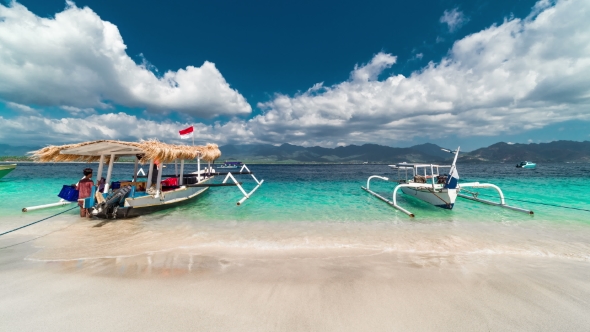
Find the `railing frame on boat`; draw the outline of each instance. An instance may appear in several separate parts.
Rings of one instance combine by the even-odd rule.
[[[534,213],[533,211],[507,205],[505,202],[505,198],[501,189],[497,186],[493,184],[485,183],[474,182],[468,183],[459,184],[457,188],[458,192],[457,196],[474,201],[480,202],[486,204],[500,207],[505,208],[516,211],[521,212],[527,213],[533,215]],[[472,193],[471,197],[467,195],[461,194],[460,192],[463,187],[476,188],[491,188],[495,189],[498,193],[500,198],[500,203],[493,202],[491,201],[478,198],[476,193]]]
[[[244,163],[243,165],[238,173],[242,173],[245,168],[247,170],[249,175],[251,175],[257,184],[257,185],[253,190],[248,193],[244,189],[241,185],[235,178],[232,174],[231,172],[228,172],[222,183],[225,184],[230,178],[240,190],[243,193],[244,197],[237,202],[237,205],[240,205],[247,199],[261,186],[264,181],[264,180],[259,181],[254,175],[248,168]]]
[[[474,182],[470,183],[459,184],[457,188],[459,193],[463,187],[476,188],[490,188],[494,189],[499,193],[500,203],[493,202],[488,200],[477,198],[477,194],[472,194],[472,197],[458,193],[457,196],[467,199],[486,204],[500,207],[520,212],[529,213],[527,214],[534,215],[533,211],[511,206],[506,204],[504,195],[501,189],[497,186],[493,184],[485,183]],[[396,197],[399,189],[403,187],[425,187],[429,184],[399,184],[394,188],[391,201],[371,190],[370,189],[370,181],[375,178],[377,178],[386,181],[391,181],[389,178],[375,175],[369,177],[367,181],[367,187],[360,187],[364,190],[383,201],[411,217],[415,216],[414,214],[398,205]]]
[[[370,189],[370,181],[375,178],[381,179],[385,181],[390,181],[390,178],[375,175],[369,177],[367,181],[367,187],[360,187],[366,191],[390,205],[399,210],[405,213],[410,217],[414,217],[414,214],[403,208],[397,204],[396,198],[397,190],[401,187],[412,187],[407,184],[398,184],[394,189],[392,197],[392,201],[390,201],[384,197],[375,192]]]

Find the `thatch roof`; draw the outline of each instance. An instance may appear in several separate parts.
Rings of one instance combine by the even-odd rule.
[[[216,144],[208,144],[205,146],[196,146],[176,145],[163,143],[156,140],[151,140],[136,142],[128,142],[112,140],[100,140],[57,146],[48,146],[39,150],[30,152],[34,160],[41,162],[70,162],[74,161],[89,162],[95,162],[100,160],[100,155],[105,155],[105,162],[108,162],[111,154],[115,154],[115,161],[121,156],[133,156],[139,154],[143,155],[141,162],[144,163],[150,160],[158,160],[162,162],[170,162],[176,159],[194,159],[198,157],[206,161],[213,161],[221,156],[221,152]]]

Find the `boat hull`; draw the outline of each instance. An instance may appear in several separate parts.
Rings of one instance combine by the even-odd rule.
[[[17,165],[15,164],[11,164],[7,165],[0,165],[0,179],[2,178],[11,172],[15,169]]]
[[[124,218],[135,217],[152,213],[182,205],[191,201],[205,192],[210,187],[186,187],[163,193],[160,197],[155,197],[150,195],[133,198],[126,198],[124,206],[117,209],[116,218]],[[108,216],[103,213],[99,213],[94,215],[99,218],[113,218],[112,214]]]
[[[447,209],[452,209],[454,205],[457,195],[457,189],[442,189],[438,190],[414,188],[408,187],[402,187],[401,190],[406,195],[414,197],[432,205],[442,208]]]
[[[516,165],[517,168],[531,169],[535,169],[536,167],[536,163],[528,162],[528,161],[526,162],[522,162]]]

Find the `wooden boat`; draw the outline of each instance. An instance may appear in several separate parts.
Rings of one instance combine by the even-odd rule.
[[[11,172],[15,169],[17,165],[15,164],[2,164],[4,165],[0,165],[0,179],[2,178]]]
[[[406,195],[411,196],[438,207],[446,209],[453,209],[457,197],[460,197],[492,205],[494,205],[526,213],[533,214],[532,211],[506,205],[503,193],[499,187],[493,184],[476,182],[468,183],[458,183],[459,177],[456,164],[460,148],[455,151],[443,150],[455,154],[452,165],[422,164],[400,163],[393,165],[388,165],[392,168],[398,170],[398,180],[391,180],[387,177],[374,175],[368,178],[366,187],[360,187],[364,190],[389,204],[395,208],[407,214],[411,217],[415,215],[397,204],[397,193],[399,189]],[[394,189],[391,201],[370,189],[370,181],[373,179],[379,179],[398,183]],[[466,190],[466,188],[491,188],[496,190],[499,194],[500,202],[498,203],[478,198],[477,195],[470,196],[461,194],[461,190]],[[440,174],[440,168],[449,168],[448,174]],[[402,170],[405,175],[402,179]]]
[[[264,180],[259,181],[245,165],[237,172],[216,172],[212,167],[201,170],[201,160],[212,162],[221,155],[217,145],[195,146],[173,145],[154,141],[128,142],[108,140],[101,140],[60,146],[51,146],[32,152],[33,158],[39,162],[70,162],[75,161],[98,162],[98,170],[95,179],[102,179],[104,165],[107,165],[106,179],[103,190],[97,193],[97,187],[93,185],[91,197],[84,199],[83,207],[91,209],[93,215],[100,218],[117,218],[141,215],[181,204],[197,197],[212,187],[223,186],[237,186],[245,196],[236,204],[240,205],[254,193]],[[132,157],[135,161],[134,173],[129,175],[128,181],[112,181],[112,173],[114,161],[122,157]],[[169,175],[162,175],[162,167],[157,173],[157,177],[154,182],[152,174],[157,170],[155,163],[175,162],[180,161],[180,171]],[[251,192],[247,193],[233,175],[251,175],[257,185]],[[197,172],[185,173],[185,160],[197,159]],[[140,176],[138,170],[140,163],[149,164],[148,175]],[[226,175],[222,183],[212,183],[214,176]],[[71,201],[78,198],[61,197]],[[163,181],[163,177],[173,181]],[[35,207],[22,209],[33,210]],[[67,185],[62,190],[68,190]],[[146,181],[139,181],[145,177]]]

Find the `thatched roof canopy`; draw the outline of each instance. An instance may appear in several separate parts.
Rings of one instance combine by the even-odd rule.
[[[163,143],[156,140],[151,140],[136,142],[129,142],[110,140],[100,140],[59,146],[48,146],[39,150],[30,152],[35,160],[39,162],[69,162],[73,161],[90,162],[99,161],[101,155],[105,155],[105,161],[109,160],[111,154],[114,154],[116,159],[122,156],[134,156],[139,154],[143,155],[141,162],[149,162],[149,160],[158,160],[162,162],[170,162],[176,159],[194,159],[198,157],[206,161],[213,161],[221,156],[221,152],[216,144],[208,144],[205,146],[195,146],[175,145]]]

